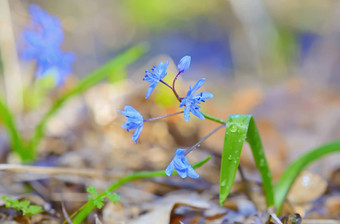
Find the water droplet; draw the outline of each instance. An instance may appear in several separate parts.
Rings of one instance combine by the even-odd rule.
[[[197,148],[201,147],[200,146],[200,144],[196,146],[198,147]]]
[[[265,161],[266,160],[262,159],[260,160],[260,164],[258,164],[262,167],[265,166]]]
[[[233,156],[231,155],[229,155],[228,158],[229,161],[232,161],[233,160]]]
[[[230,132],[234,132],[233,133],[237,131],[237,126],[235,124],[231,124],[229,128]]]
[[[233,160],[234,164],[237,164],[237,160],[235,159]]]
[[[234,115],[234,116],[236,119],[240,117],[240,115]]]
[[[225,179],[221,182],[221,186],[224,186],[222,187],[226,186],[227,182],[226,184],[226,179]]]

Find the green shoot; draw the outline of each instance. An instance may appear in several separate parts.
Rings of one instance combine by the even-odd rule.
[[[166,176],[165,171],[161,170],[162,171],[140,172],[134,173],[130,175],[123,177],[119,179],[108,187],[105,191],[97,196],[98,197],[105,195],[106,198],[108,193],[108,192],[112,192],[114,191],[121,186],[127,183],[128,182],[140,179],[146,179],[163,176]],[[79,224],[83,222],[83,221],[96,206],[93,201],[89,200],[90,201],[85,204],[77,211],[70,216],[73,220],[72,219],[73,224]],[[208,161],[210,160],[211,156],[208,156],[208,157],[201,161],[192,165],[193,168],[195,169],[203,165]],[[114,193],[113,196],[109,196],[109,200],[114,199],[116,202],[118,197]],[[90,187],[90,191],[92,192],[96,192],[95,188]],[[65,220],[64,223],[68,223]],[[176,171],[173,172],[176,173]]]
[[[100,209],[103,207],[105,198],[107,198],[114,204],[116,204],[119,200],[120,202],[120,197],[118,194],[109,192],[107,189],[105,192],[105,194],[99,194],[95,186],[91,186],[86,189],[89,194],[88,199],[89,197],[89,202],[93,203],[93,205],[99,209]]]
[[[34,205],[30,205],[30,201],[26,200],[22,201],[20,201],[13,199],[8,196],[2,196],[2,200],[6,201],[6,205],[5,203],[6,208],[11,208],[16,210],[22,212],[23,215],[26,216],[30,217],[35,215],[41,213],[43,210],[41,206]]]

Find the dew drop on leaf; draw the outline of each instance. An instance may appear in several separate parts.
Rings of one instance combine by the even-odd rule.
[[[237,126],[235,124],[231,124],[229,128],[230,132],[234,132],[233,133],[237,131]]]
[[[226,179],[224,179],[221,183],[220,185],[224,187],[225,185],[226,187],[227,182],[226,184]]]
[[[229,155],[228,158],[229,161],[232,161],[233,160],[233,156],[231,155]]]

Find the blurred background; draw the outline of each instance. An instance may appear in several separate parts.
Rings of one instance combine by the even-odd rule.
[[[76,98],[66,105],[50,123],[44,140],[39,149],[40,157],[45,159],[39,164],[67,166],[81,168],[112,169],[116,171],[149,170],[164,169],[172,158],[176,148],[190,147],[216,127],[211,121],[202,121],[193,117],[187,124],[181,116],[146,124],[137,145],[132,142],[131,135],[121,128],[124,119],[117,111],[127,105],[132,105],[147,118],[178,111],[178,103],[165,86],[158,86],[146,102],[144,98],[149,83],[142,81],[145,71],[162,61],[169,60],[168,82],[176,75],[176,65],[183,56],[191,55],[191,68],[177,82],[180,93],[185,95],[189,85],[193,85],[199,78],[205,77],[206,81],[202,89],[215,95],[203,105],[202,110],[225,119],[231,114],[252,113],[257,123],[274,177],[279,177],[287,163],[312,148],[329,141],[340,139],[340,1],[250,0],[171,0],[103,0],[99,1],[83,0],[34,1],[30,0],[0,0],[0,88],[10,106],[19,115],[18,122],[21,129],[27,136],[48,103],[29,113],[20,107],[20,87],[33,82],[35,64],[21,61],[17,53],[24,45],[21,32],[29,25],[30,16],[27,10],[30,4],[36,4],[61,20],[65,35],[62,47],[64,51],[73,51],[77,56],[73,73],[66,84],[66,88],[133,45],[144,43],[149,46],[149,52],[122,72],[124,80],[112,83],[104,82],[92,88],[81,97]],[[207,180],[217,185],[219,178],[219,165],[224,133],[220,131],[201,145],[199,149],[190,154],[189,161],[195,161],[212,154],[214,163],[209,163],[198,172]],[[339,167],[339,155],[332,155],[314,164],[311,168],[314,172],[329,176],[331,171]],[[242,162],[249,172],[255,171],[250,150],[243,150]],[[8,143],[2,129],[0,143]],[[59,92],[48,95],[52,101]]]
[[[53,15],[61,19],[65,34],[63,49],[76,53],[78,63],[75,64],[75,75],[83,76],[131,45],[145,41],[150,44],[150,52],[135,66],[144,65],[146,60],[164,53],[177,62],[183,55],[191,55],[193,65],[189,74],[193,76],[201,75],[225,79],[233,77],[246,76],[250,78],[267,82],[277,82],[295,76],[313,80],[319,85],[323,84],[335,88],[339,87],[340,82],[338,74],[339,48],[338,39],[339,27],[338,22],[339,6],[337,2],[331,1],[310,1],[306,2],[286,1],[270,1],[258,0],[226,1],[218,0],[197,2],[193,0],[183,1],[159,1],[155,0],[141,1],[134,0],[114,1],[105,0],[98,2],[88,0],[82,1],[27,1],[11,0],[10,4],[11,16],[16,42],[20,46],[21,42],[20,35],[23,28],[27,26],[29,16],[27,9],[29,5],[35,3]]]
[[[168,96],[164,88],[160,87],[156,89],[151,101],[155,103],[157,110],[142,108],[144,95],[147,87],[146,83],[141,82],[145,70],[165,60],[170,60],[169,73],[170,78],[175,75],[177,62],[185,55],[190,55],[192,59],[191,66],[179,82],[179,88],[184,94],[189,84],[202,77],[208,78],[204,88],[216,96],[205,110],[225,118],[231,113],[253,113],[262,129],[264,142],[268,139],[268,151],[282,150],[277,162],[280,168],[283,161],[292,159],[303,152],[317,145],[340,137],[340,101],[339,97],[340,77],[340,26],[339,21],[340,3],[336,1],[282,1],[248,0],[170,1],[149,0],[145,1],[130,0],[74,1],[65,0],[53,1],[28,1],[13,0],[1,2],[1,27],[2,33],[0,70],[2,74],[2,91],[8,94],[7,100],[15,109],[17,98],[10,98],[8,92],[15,92],[20,79],[25,82],[33,75],[34,63],[21,62],[18,56],[12,53],[25,46],[21,34],[22,30],[29,25],[30,16],[27,10],[30,4],[36,4],[61,20],[66,35],[62,46],[64,51],[73,51],[77,57],[74,67],[73,79],[79,79],[100,66],[127,48],[139,43],[147,43],[150,49],[148,53],[122,73],[127,76],[127,82],[105,90],[89,92],[87,98],[88,107],[92,108],[94,120],[101,125],[108,125],[118,117],[117,110],[122,108],[124,104],[141,101],[140,109],[145,111],[148,115],[159,115],[165,110],[164,105],[174,111],[177,106],[176,101]],[[188,146],[210,131],[209,125],[200,123],[195,120],[192,126],[200,125],[194,134],[182,133],[184,140],[180,139],[171,128],[166,129],[175,140],[177,146]],[[214,149],[219,154],[223,139],[223,133],[207,141],[206,146]],[[51,121],[51,127],[60,127]],[[179,125],[186,126],[181,119]],[[119,135],[129,135],[119,131]],[[70,108],[77,108],[74,103]],[[103,94],[99,98],[96,94]]]

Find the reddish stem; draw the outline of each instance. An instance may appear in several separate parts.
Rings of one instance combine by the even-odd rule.
[[[183,101],[182,100],[181,96],[180,98],[175,88],[175,84],[177,79],[181,73],[182,72],[178,72],[178,73],[175,78],[173,82],[172,89],[175,95],[179,102]]]

